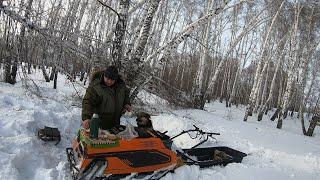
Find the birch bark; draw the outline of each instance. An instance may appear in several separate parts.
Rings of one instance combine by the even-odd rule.
[[[278,51],[277,59],[278,59],[275,71],[274,72],[274,73],[270,87],[270,91],[267,99],[260,109],[258,113],[258,121],[261,121],[263,116],[263,114],[269,107],[273,100],[274,93],[276,89],[275,90],[276,80],[277,79],[279,70],[282,65],[282,61],[284,60],[285,47],[286,41],[284,41],[286,38],[286,36],[283,36],[279,43],[280,43],[280,48]],[[280,51],[282,52],[279,52]]]
[[[130,0],[120,0],[119,3],[119,11],[118,9],[119,18],[116,24],[116,28],[114,33],[114,37],[112,47],[112,58],[113,62],[118,68],[120,72],[123,72],[123,67],[122,67],[125,62],[123,62],[123,53],[124,39],[127,23],[127,19],[129,7],[129,4]]]
[[[252,114],[253,106],[255,104],[258,92],[258,88],[261,83],[261,80],[259,80],[259,77],[261,73],[261,67],[263,63],[264,63],[266,50],[269,46],[269,37],[272,29],[275,23],[276,18],[277,18],[280,11],[285,1],[283,1],[279,8],[277,12],[274,16],[270,24],[269,28],[267,32],[266,37],[262,46],[262,48],[260,58],[258,61],[257,69],[255,74],[254,83],[250,95],[249,103],[247,106],[246,112],[244,117],[244,121],[247,121],[248,117],[248,116]]]
[[[154,15],[157,10],[160,0],[152,0],[149,2],[149,6],[148,11],[144,20],[142,27],[140,31],[140,34],[138,38],[138,42],[136,47],[135,47],[131,62],[132,63],[137,65],[141,63],[141,59],[142,55],[144,52],[147,41],[149,37],[150,32],[153,19]],[[136,66],[134,66],[133,69],[129,68],[136,73],[138,73],[136,71],[138,70]],[[135,77],[130,77],[133,78]]]
[[[135,50],[129,63],[130,64],[129,69],[130,67],[130,70],[127,77],[127,82],[129,86],[133,87],[134,83],[134,81],[137,77],[139,74],[139,69],[138,65],[141,64],[141,58],[144,52],[147,41],[148,40],[151,27],[154,15],[157,10],[160,0],[152,0],[149,2],[149,6],[148,10],[147,15],[144,20],[144,22],[140,31],[140,34],[138,39],[139,41]]]
[[[205,76],[206,72],[205,72],[207,65],[208,52],[210,32],[211,28],[211,24],[212,18],[210,17],[209,16],[208,20],[204,33],[204,37],[202,43],[205,47],[202,48],[202,51],[200,55],[199,64],[194,86],[193,95],[193,103],[195,108],[199,109],[203,109],[204,107],[205,101],[204,92],[204,88]],[[208,0],[207,3],[207,13],[208,15],[211,10],[212,4],[212,0]]]
[[[293,85],[296,78],[296,74],[295,71],[297,67],[298,63],[298,55],[299,41],[297,41],[298,35],[298,29],[300,13],[302,8],[301,7],[298,1],[295,5],[295,21],[291,43],[291,46],[293,49],[292,55],[289,64],[289,68],[287,73],[288,75],[288,79],[285,90],[283,98],[282,106],[280,115],[279,116],[277,124],[277,128],[280,129],[282,128],[282,124],[283,120],[285,117],[288,110],[290,100],[291,96],[292,90]]]

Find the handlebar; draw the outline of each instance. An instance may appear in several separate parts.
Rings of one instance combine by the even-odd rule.
[[[210,137],[212,137],[214,135],[220,135],[220,133],[208,132],[206,132],[197,127],[198,126],[193,125],[193,127],[196,129],[192,129],[185,131],[183,131],[177,135],[171,138],[171,140],[182,135],[183,134],[191,132],[197,132],[202,135],[206,135]]]

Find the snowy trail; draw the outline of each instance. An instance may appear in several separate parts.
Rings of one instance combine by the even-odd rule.
[[[198,166],[184,166],[177,169],[174,173],[168,174],[162,179],[188,179],[192,180],[199,179],[235,179],[239,180],[256,179],[318,179],[320,175],[320,128],[316,128],[315,137],[307,137],[302,135],[300,128],[299,120],[292,118],[286,119],[282,130],[275,128],[276,122],[269,121],[267,117],[258,123],[253,117],[246,122],[242,122],[244,107],[227,109],[220,103],[206,104],[205,111],[191,109],[174,111],[170,113],[164,113],[152,117],[153,124],[156,129],[163,132],[168,130],[168,135],[172,136],[177,134],[183,130],[192,129],[194,124],[205,131],[217,132],[222,133],[202,146],[227,146],[249,154],[240,164],[235,163],[222,167],[218,166],[200,170]],[[62,83],[59,90],[54,90],[44,83],[39,86],[45,96],[41,99],[25,90],[19,84],[12,86],[0,82],[0,179],[70,179],[65,152],[65,148],[70,146],[71,141],[80,125],[81,108],[73,106],[74,102],[70,101],[74,95],[73,87],[66,83]],[[36,137],[36,130],[45,126],[58,127],[62,135],[62,140],[56,147],[53,143],[43,142]],[[187,148],[199,143],[199,139],[190,139],[188,135],[176,138],[175,143],[178,147]],[[148,95],[141,95],[141,97],[148,97]]]
[[[48,97],[40,99],[24,90],[20,87],[11,87],[10,85],[0,84],[1,88],[0,101],[0,151],[1,163],[0,168],[2,172],[0,174],[0,179],[10,178],[11,179],[69,179],[66,170],[66,162],[65,147],[70,145],[71,138],[75,133],[79,125],[80,113],[80,109],[59,103],[59,98],[54,98],[58,93],[53,90],[44,88]],[[63,137],[61,142],[56,146],[52,143],[44,142],[39,140],[36,135],[37,129],[45,127],[45,125],[59,128]]]
[[[184,174],[187,179],[189,174],[193,174],[196,178],[192,177],[189,179],[317,179],[320,175],[320,142],[318,136],[312,138],[301,135],[299,127],[291,127],[297,122],[285,122],[291,129],[296,129],[295,133],[290,131],[280,130],[275,128],[275,123],[266,118],[261,122],[256,122],[252,120],[246,123],[242,121],[244,111],[233,107],[231,112],[220,110],[225,108],[220,103],[214,103],[205,108],[208,112],[196,110],[185,110],[177,111],[178,116],[166,115],[163,117],[159,116],[154,118],[156,128],[163,130],[167,127],[161,124],[171,124],[175,123],[174,127],[179,127],[171,129],[170,135],[173,135],[184,129],[189,129],[194,124],[203,129],[210,131],[222,133],[217,138],[217,142],[213,141],[205,145],[210,146],[228,146],[244,152],[248,154],[241,164],[231,164],[226,167],[214,167],[202,170],[197,169],[197,167],[181,167],[182,171],[188,171],[181,174],[178,173],[167,175],[165,179],[176,179]],[[198,142],[190,142],[189,137],[185,137],[176,142],[179,146],[193,145]],[[316,131],[319,135],[319,130]]]

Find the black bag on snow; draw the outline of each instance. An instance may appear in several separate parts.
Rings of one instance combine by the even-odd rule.
[[[39,129],[38,132],[38,136],[41,140],[46,141],[57,141],[55,145],[56,145],[60,142],[61,138],[60,131],[59,132],[58,128],[54,128],[45,126],[43,129]]]

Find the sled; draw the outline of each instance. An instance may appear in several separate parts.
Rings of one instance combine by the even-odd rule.
[[[204,168],[218,165],[225,166],[230,163],[241,163],[243,158],[247,155],[246,154],[228,147],[224,147],[222,146],[220,147],[196,148],[194,149],[186,149],[182,150],[185,152],[181,153],[178,153],[182,158],[187,165],[198,165],[201,167],[199,168]],[[192,158],[189,157],[194,157],[197,159],[196,160]],[[215,153],[217,153],[217,156],[215,156]]]
[[[73,147],[66,149],[70,169],[73,179],[118,179],[127,176],[131,176],[136,178],[141,177],[148,179],[159,179],[169,172],[173,172],[178,167],[185,165],[197,165],[203,168],[218,165],[226,165],[233,162],[240,163],[246,154],[228,147],[220,147],[196,148],[215,135],[219,135],[219,133],[204,132],[194,125],[195,129],[184,131],[172,138],[156,130],[134,127],[139,136],[129,140],[122,139],[118,137],[112,140],[108,139],[99,139],[95,140],[90,138],[90,134],[83,129],[80,129],[76,138],[73,143]],[[198,136],[202,136],[203,140],[192,148],[188,149],[172,150],[173,139],[190,132],[196,132]],[[126,129],[122,125],[109,131],[116,134]]]

